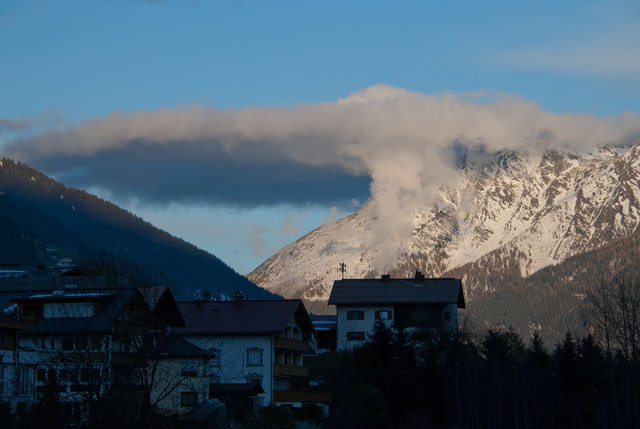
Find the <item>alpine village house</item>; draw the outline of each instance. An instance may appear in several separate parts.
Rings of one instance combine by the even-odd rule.
[[[252,407],[257,413],[262,406],[315,404],[327,412],[331,397],[329,393],[310,389],[307,359],[316,354],[315,332],[308,313],[300,300],[247,301],[238,291],[233,301],[207,301],[175,302],[168,287],[84,287],[68,284],[62,287],[40,288],[35,294],[17,290],[8,311],[0,313],[0,402],[8,403],[14,412],[51,397],[60,403],[71,421],[87,421],[89,404],[108,394],[133,414],[151,411],[179,415],[217,408]]]
[[[395,329],[405,329],[416,338],[427,335],[457,335],[458,323],[458,309],[465,309],[465,303],[461,280],[450,278],[427,278],[417,270],[415,278],[391,278],[388,274],[376,279],[344,279],[335,281],[328,303],[337,307],[337,350],[351,349],[363,344],[373,332],[377,321]]]
[[[133,414],[160,412],[169,415],[186,415],[200,411],[250,409],[258,413],[263,406],[315,404],[327,414],[332,395],[310,382],[308,361],[318,353],[318,337],[311,318],[300,299],[266,300],[249,300],[237,291],[233,300],[176,302],[169,288],[156,286],[110,287],[103,284],[64,279],[40,281],[24,277],[6,279],[0,298],[0,402],[8,403],[13,412],[54,397],[71,421],[82,422],[88,420],[90,404],[108,395]],[[345,279],[335,281],[329,302],[337,308],[337,351],[361,346],[373,332],[377,321],[395,329],[407,329],[417,338],[422,334],[457,335],[458,309],[466,307],[460,279],[426,278],[417,271],[414,278],[392,279],[388,274],[376,279]],[[318,319],[326,325],[330,320]]]

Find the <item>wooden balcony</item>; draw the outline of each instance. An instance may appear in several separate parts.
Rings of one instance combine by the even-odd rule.
[[[297,340],[293,339],[276,337],[273,341],[274,348],[277,350],[281,350],[301,352],[306,352],[309,347],[307,342],[302,340]]]
[[[282,402],[287,403],[330,403],[332,398],[330,392],[318,392],[298,390],[289,390],[277,391],[273,391],[273,401],[277,403]]]
[[[281,364],[273,364],[273,377],[301,377],[305,378],[308,377],[308,368],[300,366],[289,365]]]

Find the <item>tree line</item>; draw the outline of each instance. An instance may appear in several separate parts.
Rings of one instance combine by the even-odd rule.
[[[406,333],[392,331],[379,324],[367,344],[357,350],[324,356],[315,364],[322,366],[325,379],[333,394],[330,427],[386,428],[391,427],[443,428],[640,428],[640,362],[620,351],[612,353],[598,343],[592,334],[577,339],[570,333],[550,351],[536,333],[526,344],[518,334],[510,330],[492,329],[479,336],[464,333],[457,338],[434,339],[417,344],[410,341]]]
[[[389,427],[497,429],[504,428],[640,428],[640,289],[637,282],[620,276],[615,282],[601,284],[587,293],[580,312],[585,321],[584,334],[576,335],[568,331],[554,347],[547,347],[537,331],[525,339],[512,329],[494,328],[478,333],[478,329],[468,325],[462,326],[458,337],[434,336],[425,340],[413,341],[409,333],[388,328],[380,322],[365,345],[354,350],[322,355],[315,362],[313,372],[325,381],[333,394],[330,427],[385,428]]]

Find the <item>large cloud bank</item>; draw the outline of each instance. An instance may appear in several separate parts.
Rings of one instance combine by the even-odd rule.
[[[461,146],[484,149],[487,153],[502,150],[541,150],[552,147],[584,152],[606,143],[629,143],[639,135],[640,117],[634,112],[606,118],[575,114],[555,114],[543,110],[533,102],[498,93],[426,95],[384,85],[376,85],[336,101],[318,104],[302,104],[289,108],[250,108],[228,111],[199,106],[128,113],[114,113],[62,130],[56,130],[13,141],[1,148],[6,155],[29,163],[75,186],[104,188],[117,197],[134,197],[155,203],[191,202],[248,206],[288,203],[318,202],[327,204],[370,197],[378,217],[381,236],[403,235],[397,218],[408,210],[431,204],[437,187],[455,176],[455,151]],[[21,124],[6,123],[13,128]]]

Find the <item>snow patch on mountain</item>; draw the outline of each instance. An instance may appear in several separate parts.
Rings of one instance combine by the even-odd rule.
[[[631,148],[607,146],[587,156],[553,150],[529,155],[506,151],[478,161],[464,159],[453,185],[440,188],[435,203],[428,207],[420,206],[419,201],[411,212],[383,219],[376,217],[380,211],[375,201],[369,201],[359,210],[350,216],[325,224],[282,249],[249,274],[249,279],[262,287],[289,297],[302,297],[308,300],[327,300],[334,280],[340,278],[339,263],[346,262],[348,278],[369,277],[393,270],[412,258],[421,260],[421,268],[427,267],[427,275],[438,276],[452,269],[488,256],[509,258],[517,263],[522,276],[526,277],[546,266],[557,263],[570,256],[597,248],[611,240],[633,232],[640,222],[640,142]],[[396,228],[389,224],[395,217],[410,221],[411,228]],[[466,284],[467,289],[486,288],[486,284]],[[380,234],[380,228],[388,230],[390,234]],[[394,207],[386,207],[386,213]]]

